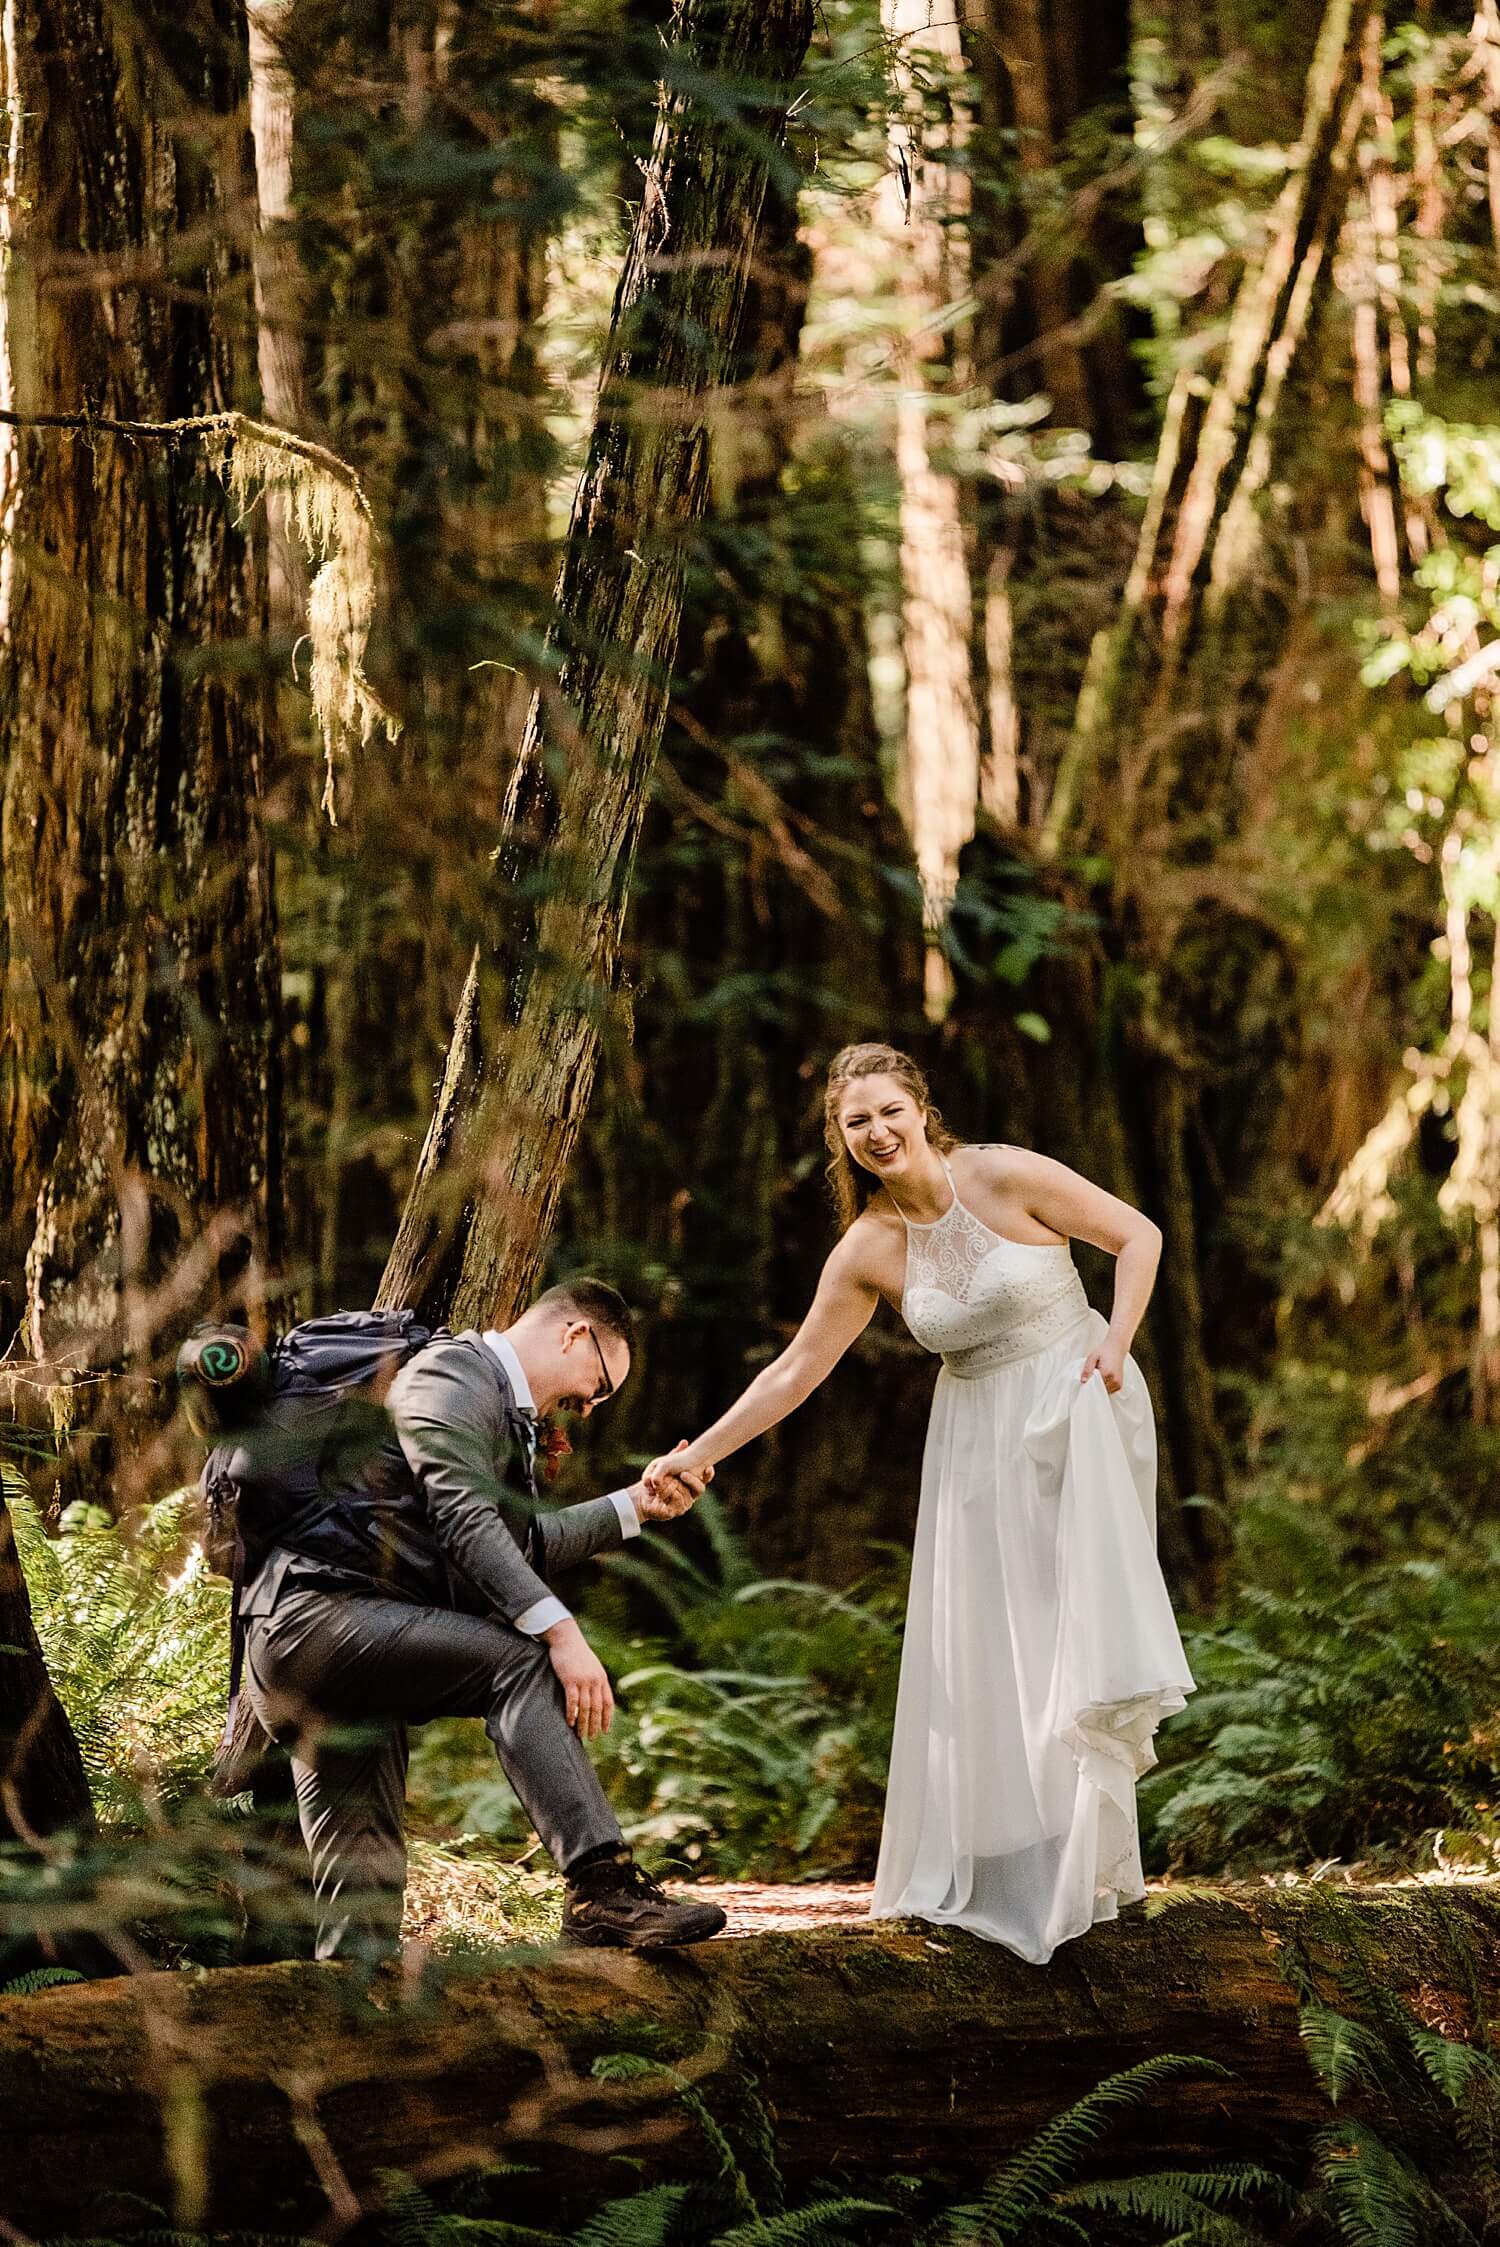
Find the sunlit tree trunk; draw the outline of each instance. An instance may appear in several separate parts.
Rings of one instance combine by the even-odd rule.
[[[930,932],[927,977],[928,1009],[940,1016],[950,996],[945,961],[936,941],[956,882],[958,854],[973,830],[980,780],[980,733],[973,678],[974,615],[962,487],[941,461],[944,402],[955,403],[969,377],[967,349],[946,313],[969,293],[968,176],[959,161],[969,124],[962,92],[964,60],[957,14],[920,0],[882,0],[881,19],[892,52],[896,109],[891,123],[887,170],[875,207],[886,242],[897,302],[895,460],[900,492],[900,558],[906,706],[901,799],[908,811]],[[930,74],[939,81],[943,120],[932,118],[921,89]]]
[[[258,375],[264,418],[281,428],[311,435],[314,425],[307,361],[307,294],[295,229],[293,188],[294,84],[283,53],[294,0],[250,0],[246,13],[257,214],[253,259]],[[306,596],[306,572],[300,550],[289,536],[279,494],[267,497],[269,597],[272,619],[282,630],[299,628]]]
[[[253,1291],[277,1224],[276,936],[261,813],[264,711],[235,648],[259,628],[250,559],[221,487],[194,453],[37,430],[12,439],[7,469],[8,601],[0,662],[6,1018],[0,1077],[7,1281],[29,1355],[71,1379],[104,1367],[127,1375],[108,1391],[137,1430],[150,1422],[164,1349],[203,1308]],[[22,412],[80,408],[153,422],[233,404],[233,373],[211,309],[218,274],[203,242],[237,189],[225,128],[241,99],[227,19],[212,50],[176,51],[172,73],[148,45],[126,62],[107,9],[49,0],[9,19],[4,94],[12,139],[4,339],[10,395]],[[78,1388],[59,1411],[80,1473],[109,1416]]]
[[[780,142],[788,94],[812,31],[807,0],[705,0],[682,19],[694,71],[715,72],[749,113],[731,117],[669,80],[613,317],[599,408],[556,596],[555,680],[534,698],[506,812],[497,907],[506,924],[476,958],[463,998],[433,1121],[381,1291],[381,1300],[443,1309],[460,1322],[508,1315],[533,1279],[593,1082],[601,1017],[614,981],[632,857],[661,735],[683,601],[683,538],[707,505],[708,414],[735,347],[770,165]]]

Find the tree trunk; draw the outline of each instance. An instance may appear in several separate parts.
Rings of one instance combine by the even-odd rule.
[[[1218,613],[1253,540],[1253,503],[1270,470],[1276,411],[1308,330],[1327,245],[1342,220],[1358,109],[1358,64],[1369,0],[1327,0],[1307,78],[1301,131],[1288,177],[1267,219],[1265,245],[1247,264],[1228,315],[1222,365],[1188,444],[1179,412],[1164,421],[1155,481],[1124,600],[1112,626],[1097,634],[1046,816],[1042,842],[1049,854],[1090,839],[1120,848],[1111,827],[1138,838],[1145,819],[1138,799],[1149,777],[1156,807],[1168,801],[1182,752],[1173,720],[1183,700],[1180,684],[1208,595]],[[1104,765],[1107,752],[1121,757],[1121,774]]]
[[[973,242],[976,388],[1007,405],[1045,396],[1048,428],[1082,430],[1100,460],[1127,458],[1135,449],[1145,390],[1131,356],[1132,319],[1111,289],[1131,271],[1143,235],[1129,156],[1131,18],[1128,6],[1039,5],[1039,0],[982,0],[966,14],[965,33],[979,90]],[[1004,827],[1039,825],[1068,733],[1093,634],[1111,621],[1128,571],[1134,519],[1118,494],[1087,494],[1034,477],[1018,485],[980,478],[977,490],[975,576],[982,584],[986,726],[980,791],[985,810]],[[1100,146],[1099,177],[1075,184],[1073,149],[1083,130]]]
[[[247,0],[246,12],[257,211],[253,261],[258,374],[262,412],[268,421],[281,428],[311,436],[314,424],[307,364],[307,291],[295,229],[293,190],[294,85],[282,50],[291,26],[292,0]],[[283,632],[300,632],[306,604],[306,565],[299,546],[289,532],[282,495],[267,496],[269,605],[273,624]]]
[[[1187,2079],[1129,2114],[1096,2155],[1105,2173],[1229,2158],[1296,2162],[1332,2116],[1299,2037],[1299,2001],[1278,1956],[1329,1989],[1329,1971],[1354,1948],[1375,1979],[1449,2034],[1479,2040],[1500,1988],[1500,1910],[1481,1888],[1448,1893],[1379,1890],[1336,1900],[1323,1890],[1177,1899],[1156,1919],[1139,1909],[1063,1948],[1045,1972],[964,1934],[911,1926],[718,1940],[677,1963],[583,1953],[451,1975],[440,2001],[362,2003],[349,1970],[300,1964],[138,1977],[0,2002],[0,2090],[12,2142],[30,2150],[0,2184],[0,2216],[30,2236],[139,2228],[153,2202],[181,2225],[288,2232],[379,2207],[379,2170],[435,2183],[458,2170],[512,2160],[502,2212],[511,2222],[573,2222],[596,2197],[707,2169],[715,2162],[670,2085],[655,2077],[613,2087],[589,2077],[597,2054],[666,2053],[735,2131],[747,2074],[772,2106],[786,2182],[800,2193],[827,2179],[887,2202],[893,2175],[967,2191],[1044,2123],[1110,2073],[1168,2052],[1216,2060],[1230,2077]]]
[[[969,177],[962,158],[969,130],[958,14],[933,10],[928,0],[881,0],[881,26],[890,45],[897,111],[890,129],[887,171],[874,207],[888,247],[897,303],[895,463],[899,486],[905,721],[900,799],[909,819],[930,935],[926,975],[928,1012],[940,1017],[950,996],[945,963],[937,940],[956,882],[959,853],[972,832],[980,788],[980,734],[973,679],[973,607],[963,489],[955,473],[941,464],[943,409],[963,394],[971,375],[967,339],[955,328],[950,310],[969,296]],[[937,79],[943,122],[927,116],[923,81]]]
[[[51,1835],[92,1831],[93,1809],[78,1744],[66,1714],[54,1693],[34,1624],[9,1510],[0,1492],[0,1843],[32,1844]]]
[[[505,816],[498,940],[476,953],[431,1127],[379,1295],[382,1303],[409,1303],[462,1322],[510,1317],[534,1277],[593,1081],[601,1019],[613,987],[633,852],[662,730],[682,607],[684,538],[707,504],[708,411],[735,346],[767,179],[784,127],[786,98],[811,34],[808,0],[703,0],[685,14],[689,83],[666,94],[613,317],[597,419],[557,592],[556,680],[534,698]],[[690,76],[707,71],[734,90],[732,117],[697,98]]]
[[[72,1375],[123,1364],[129,1424],[149,1426],[162,1359],[196,1313],[253,1299],[277,1229],[276,947],[270,876],[260,817],[265,712],[233,648],[258,628],[248,554],[217,481],[193,454],[40,430],[11,437],[5,465],[9,563],[0,702],[6,716],[2,867],[9,986],[0,1122],[12,1158],[4,1213],[9,1287],[33,1357]],[[232,371],[210,311],[218,267],[203,243],[237,184],[211,169],[243,91],[228,67],[232,36],[166,60],[148,45],[127,64],[107,12],[90,0],[48,0],[12,20],[5,52],[5,107],[14,124],[4,339],[12,398],[22,411],[78,409],[157,422],[233,403]]]
[[[571,1263],[598,1268],[650,1304],[649,1359],[610,1412],[588,1423],[576,1472],[601,1487],[631,1478],[630,1460],[710,1423],[803,1317],[836,1233],[822,1166],[821,1087],[825,1062],[842,1042],[867,1036],[920,1041],[923,935],[911,847],[883,787],[861,598],[859,473],[809,387],[797,388],[798,349],[812,265],[790,198],[768,194],[737,372],[746,404],[712,460],[715,497],[688,580],[679,661],[652,805],[638,852],[621,974],[631,994],[632,1037],[604,1040],[600,1086],[559,1217],[558,1240]],[[910,1539],[933,1364],[884,1313],[814,1400],[736,1460],[727,1505],[763,1565],[844,1583],[869,1571],[872,1538]]]

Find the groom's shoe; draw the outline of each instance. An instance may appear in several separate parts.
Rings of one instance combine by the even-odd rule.
[[[707,1940],[723,1931],[727,1914],[718,1906],[670,1896],[637,1863],[624,1846],[598,1854],[568,1873],[562,1923],[563,1941],[580,1945],[618,1947],[642,1951],[679,1947]]]

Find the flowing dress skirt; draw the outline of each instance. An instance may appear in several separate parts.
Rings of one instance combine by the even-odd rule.
[[[1080,1383],[1082,1360],[1107,1329],[1092,1310],[1057,1344],[973,1378],[939,1373],[927,1441],[885,1819],[872,1913],[961,1925],[1036,1962],[1143,1893],[1134,1784],[1154,1763],[1153,1733],[1194,1689],[1155,1552],[1156,1431],[1144,1378],[1130,1359],[1121,1393],[1111,1398],[1098,1374]]]

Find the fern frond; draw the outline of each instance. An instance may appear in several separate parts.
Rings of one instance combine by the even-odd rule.
[[[805,2207],[754,2219],[716,2236],[711,2247],[846,2247],[862,2238],[858,2227],[867,2217],[890,2217],[894,2212],[888,2205],[854,2198],[835,2198],[814,2202]]]
[[[1377,2089],[1382,2086],[1391,2069],[1387,2043],[1370,2028],[1315,1998],[1300,2007],[1299,2032],[1314,2068],[1331,2102],[1336,2105],[1352,2084]]]
[[[641,2081],[653,2076],[662,2077],[674,2087],[679,2099],[720,2161],[720,2175],[728,2182],[738,2208],[751,2217],[757,2214],[755,2200],[731,2141],[713,2116],[697,2087],[678,2069],[639,2053],[620,2052],[598,2056],[591,2065],[593,2079],[608,2082]]]
[[[82,1982],[86,1977],[74,1969],[52,1965],[34,1969],[20,1975],[0,1986],[0,1998],[33,1995],[50,1988]]]
[[[1402,2152],[1390,2146],[1371,2125],[1352,2118],[1340,2126],[1320,2133],[1314,2141],[1319,2176],[1327,2191],[1334,2219],[1348,2247],[1479,2247],[1473,2233]]]
[[[1215,2167],[1201,2172],[1163,2171],[1072,2186],[1057,2197],[1060,2208],[1114,2214],[1160,2227],[1177,2238],[1202,2243],[1202,2247],[1265,2247],[1264,2234],[1243,2222],[1231,2211],[1239,2202],[1263,2202],[1283,2213],[1292,2206],[1293,2197],[1283,2179],[1252,2164]]]
[[[1453,2109],[1459,2109],[1476,2096],[1500,2093],[1500,2063],[1487,2051],[1414,2024],[1408,2032],[1414,2053],[1429,2079]]]
[[[1060,2197],[1060,2206],[1094,2205],[1098,2195],[1098,2205],[1114,2205],[1113,2195],[1148,2187],[1192,2200],[1206,2207],[1223,2208],[1239,2202],[1262,2199],[1288,2205],[1292,2196],[1284,2179],[1274,2172],[1254,2164],[1223,2164],[1199,2171],[1159,2171],[1121,2180],[1106,2180],[1067,2187]]]
[[[666,2183],[611,2202],[570,2238],[569,2247],[665,2247],[688,2190],[685,2186]]]
[[[559,2247],[559,2235],[499,2218],[482,2217],[443,2208],[405,2171],[381,2168],[374,2173],[382,2195],[381,2232],[389,2247]]]
[[[1170,2054],[1157,2056],[1108,2077],[1080,2100],[1047,2123],[1021,2150],[991,2176],[974,2205],[985,2224],[1010,2224],[1023,2212],[1062,2188],[1069,2172],[1121,2113],[1137,2106],[1163,2085],[1192,2075],[1232,2080],[1230,2070],[1201,2057]]]

